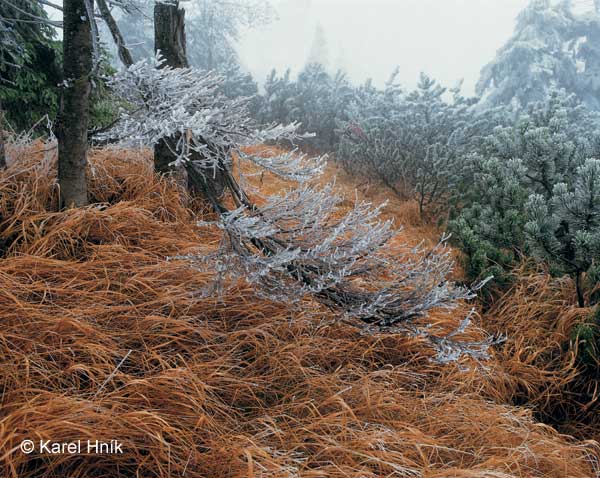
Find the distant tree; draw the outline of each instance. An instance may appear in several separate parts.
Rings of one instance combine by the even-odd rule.
[[[274,11],[269,1],[265,0],[197,0],[186,14],[187,32],[187,52],[190,65],[203,69],[220,71],[229,67],[233,63],[240,63],[235,47],[242,28],[253,28],[270,21],[274,15]],[[125,11],[119,10],[116,15],[117,23],[134,60],[153,57],[154,26],[152,20],[155,0],[137,0],[135,9]]]
[[[279,77],[276,70],[274,68],[265,80],[264,87],[264,92],[259,101],[259,107],[257,115],[258,121],[263,124],[273,123],[290,123],[290,113],[296,108],[297,98],[297,88],[295,83],[291,78],[291,70],[287,69],[283,75]]]
[[[109,9],[114,18],[117,27],[123,39],[123,44],[128,50],[134,62],[144,58],[152,58],[154,54],[154,16],[153,18],[155,0],[136,0],[135,4],[130,8],[115,8]],[[116,50],[110,50],[117,55],[120,59],[119,46],[120,41],[115,39],[113,29],[105,19],[108,28],[101,32],[105,35],[110,34],[115,44]],[[102,16],[105,17],[103,9],[100,9]]]
[[[552,89],[561,89],[574,94],[590,108],[600,109],[600,81],[597,76],[600,71],[600,17],[598,11],[577,15],[573,13],[571,1],[531,0],[527,7],[519,14],[514,34],[498,52],[495,59],[483,68],[476,90],[482,98],[482,107],[513,104],[516,108],[526,108],[529,103],[543,100]]]
[[[240,28],[254,28],[270,21],[274,14],[270,2],[266,0],[199,0],[195,6],[188,22],[190,34],[188,39],[191,65],[208,70],[220,70],[234,61],[239,62],[235,46],[239,38]]]
[[[315,133],[315,138],[308,143],[324,150],[331,150],[335,147],[337,123],[342,121],[345,117],[345,109],[352,95],[351,86],[345,73],[339,71],[332,78],[321,63],[308,63],[299,75],[295,87],[295,97],[293,103],[294,109],[289,112],[288,117],[301,123],[303,132]]]
[[[305,144],[328,151],[335,150],[337,143],[337,129],[347,118],[347,108],[354,94],[354,88],[350,83],[346,74],[340,70],[334,75],[330,75],[320,63],[308,63],[300,73],[296,81],[292,81],[290,69],[283,76],[278,77],[275,69],[269,74],[264,85],[264,93],[259,101],[257,117],[262,123],[278,122],[283,123],[293,121],[300,122],[302,133],[310,133],[315,136],[302,140]]]
[[[307,58],[306,65],[317,64],[321,65],[326,71],[330,65],[329,50],[326,35],[322,26],[319,22],[316,27],[312,44]]]
[[[400,70],[396,69],[392,74],[383,89],[376,88],[370,78],[356,89],[346,108],[347,122],[341,125],[341,133],[338,148],[338,156],[343,165],[353,174],[380,179],[399,196],[404,196],[404,192],[415,186],[407,171],[408,158],[404,156],[404,152],[399,146],[400,139],[396,126],[396,121],[402,110],[403,92],[396,80]]]
[[[600,4],[596,3],[596,5],[594,13],[589,13],[580,19],[577,26],[577,38],[574,43],[575,52],[578,69],[578,87],[577,96],[589,107],[600,111]]]
[[[230,98],[236,98],[245,97],[250,98],[249,107],[250,112],[255,118],[258,113],[260,103],[258,86],[252,75],[244,70],[236,60],[232,58],[229,62],[220,66],[219,73],[223,79],[221,86],[221,92],[226,96]]]
[[[131,66],[134,62],[133,57],[126,43],[106,0],[96,0],[98,5],[101,16],[110,32],[116,46],[119,58],[125,67]]]

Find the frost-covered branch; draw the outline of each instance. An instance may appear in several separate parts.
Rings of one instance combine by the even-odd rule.
[[[297,303],[309,294],[343,316],[361,322],[363,326],[386,330],[408,324],[436,309],[454,309],[460,301],[474,298],[476,290],[455,285],[448,280],[454,263],[443,238],[429,252],[420,247],[402,249],[391,257],[386,246],[396,233],[392,223],[380,218],[381,208],[357,199],[348,211],[342,205],[344,198],[336,193],[333,183],[319,188],[310,181],[323,171],[324,157],[312,160],[293,152],[269,158],[244,152],[243,146],[284,139],[294,141],[300,137],[297,124],[269,126],[260,129],[250,120],[243,99],[228,99],[219,93],[220,77],[188,68],[172,69],[164,66],[159,57],[150,62],[142,61],[113,77],[109,84],[126,105],[119,121],[105,136],[127,142],[154,144],[166,138],[178,138],[171,143],[177,164],[183,166],[213,206],[218,217],[216,224],[223,232],[220,248],[214,254],[194,253],[178,257],[201,269],[217,269],[217,278],[214,290],[242,278],[252,284],[260,295],[289,304]],[[231,166],[233,154],[295,183],[284,193],[270,197],[260,206],[254,203],[234,177]],[[225,185],[235,207],[230,209],[211,187],[211,169],[225,176]],[[467,350],[485,350],[488,345],[465,345],[461,355]],[[450,336],[440,347],[448,347],[453,341]]]
[[[298,124],[273,125],[259,130],[247,114],[247,98],[229,99],[218,91],[223,80],[219,75],[190,68],[174,69],[164,65],[164,60],[158,55],[152,60],[142,60],[109,79],[108,86],[128,105],[122,109],[119,122],[100,138],[118,140],[130,144],[154,145],[164,138],[179,137],[174,147],[178,165],[192,161],[198,166],[213,168],[225,166],[219,162],[229,163],[232,150],[239,151],[241,147],[266,141],[286,139],[292,141],[301,136],[297,132]],[[273,171],[278,170],[273,162]],[[287,174],[284,166],[282,174]]]

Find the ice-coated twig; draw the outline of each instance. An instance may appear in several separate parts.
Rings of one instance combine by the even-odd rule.
[[[243,146],[284,139],[292,142],[299,137],[296,124],[257,128],[250,119],[243,99],[230,100],[217,92],[222,79],[212,74],[187,68],[173,69],[164,66],[159,55],[153,61],[142,61],[119,73],[110,80],[110,85],[126,104],[119,122],[105,134],[107,138],[153,144],[164,138],[179,138],[171,144],[177,160],[200,185],[218,216],[217,225],[222,231],[221,245],[215,253],[207,255],[204,251],[171,258],[186,260],[196,268],[216,270],[216,279],[207,293],[219,293],[225,285],[243,277],[260,295],[292,305],[310,294],[328,307],[371,328],[391,331],[398,327],[408,333],[412,321],[437,309],[454,309],[460,302],[474,298],[477,289],[457,285],[448,280],[455,264],[446,245],[447,236],[427,252],[422,247],[406,248],[391,257],[386,246],[397,232],[390,221],[380,219],[381,208],[357,199],[348,209],[332,183],[318,188],[310,180],[323,172],[324,158],[310,160],[294,151],[269,158],[242,151]],[[232,154],[291,181],[289,191],[269,197],[261,207],[253,202],[232,173]],[[483,357],[487,343],[462,345],[456,338],[469,323],[469,316],[455,334],[442,339],[432,335],[430,341],[439,352],[439,361],[453,360],[464,355]],[[235,207],[227,207],[222,197],[218,197],[210,187],[209,168],[219,169],[224,174],[226,189]]]

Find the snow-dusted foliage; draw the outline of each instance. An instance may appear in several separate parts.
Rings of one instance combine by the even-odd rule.
[[[211,182],[208,165],[226,176],[226,186],[235,209],[228,208],[221,197],[211,195],[209,188],[203,190],[214,207],[224,237],[218,252],[210,256],[200,253],[179,257],[200,268],[216,267],[220,280],[242,278],[252,284],[261,295],[293,305],[309,294],[346,317],[354,319],[368,328],[388,330],[394,327],[431,338],[439,353],[440,360],[453,359],[465,353],[480,357],[490,342],[458,345],[460,353],[456,356],[452,337],[442,340],[432,331],[416,329],[410,325],[413,319],[425,316],[434,309],[453,309],[459,301],[473,298],[476,290],[454,285],[448,280],[453,261],[445,247],[445,237],[431,250],[414,249],[392,255],[383,248],[395,234],[392,224],[379,218],[380,209],[359,201],[347,212],[341,206],[343,199],[336,193],[333,185],[318,187],[311,182],[323,169],[323,159],[310,160],[294,152],[270,158],[245,154],[240,146],[284,139],[292,142],[298,137],[297,124],[272,126],[262,130],[254,127],[242,100],[233,100],[218,94],[220,79],[212,74],[189,69],[169,69],[158,59],[152,62],[142,61],[115,76],[109,84],[127,106],[120,120],[106,136],[123,140],[153,144],[164,138],[180,137],[176,147],[177,160],[191,174],[201,174],[205,183]],[[296,186],[279,196],[269,197],[261,207],[254,203],[231,172],[231,154],[236,151],[242,161],[249,160],[262,168],[295,182]]]
[[[532,102],[543,100],[550,90],[559,88],[575,94],[590,107],[596,109],[600,108],[600,46],[600,11],[594,8],[576,12],[573,8],[575,1],[531,0],[527,7],[519,15],[514,33],[510,40],[499,50],[495,59],[483,68],[477,87],[477,94],[482,97],[481,107],[512,104],[517,108],[523,108]]]
[[[252,96],[258,93],[257,85],[249,74],[241,65],[236,49],[241,30],[251,29],[270,22],[275,16],[274,10],[268,0],[196,0],[192,2],[182,2],[182,6],[186,8],[186,37],[188,62],[193,67],[217,72],[226,79],[221,85],[221,91],[228,96],[234,98],[238,96]],[[119,4],[124,4],[128,9],[116,11],[117,22],[135,61],[154,57],[154,36],[153,11],[155,0],[120,0]]]
[[[211,264],[216,259],[223,277],[235,277],[241,275],[267,297],[290,303],[300,301],[308,293],[317,296],[322,302],[339,309],[348,317],[357,318],[375,326],[386,327],[394,326],[438,308],[454,308],[459,300],[474,298],[473,290],[454,285],[446,280],[454,263],[445,246],[445,237],[430,252],[418,247],[390,256],[383,247],[395,234],[391,222],[379,220],[380,210],[367,203],[357,201],[350,211],[340,216],[342,197],[336,194],[332,185],[322,188],[303,185],[281,196],[271,197],[265,205],[254,210],[244,206],[222,215],[218,225],[224,230],[223,243],[218,255],[210,257],[192,255],[187,258],[199,264]]]
[[[463,97],[460,92],[460,85],[451,89],[444,88],[423,73],[415,91],[405,93],[398,84],[398,69],[394,72],[383,88],[378,88],[369,80],[355,88],[341,71],[332,77],[320,63],[311,63],[306,66],[294,82],[289,71],[279,78],[274,70],[267,78],[258,116],[261,121],[285,122],[294,119],[302,124],[302,131],[312,131],[317,135],[308,143],[323,150],[336,150],[338,160],[353,174],[380,180],[402,198],[417,198],[422,215],[437,215],[448,206],[460,174],[462,156],[483,137],[490,134],[494,126],[510,122],[505,110],[499,108],[478,112],[472,107],[476,100]]]
[[[296,90],[295,85],[291,78],[291,69],[287,69],[283,75],[279,76],[274,68],[267,77],[263,86],[264,92],[261,96],[257,116],[257,120],[262,123],[268,123],[272,122],[281,123],[289,123],[290,113],[294,108],[296,103]]]
[[[584,163],[575,170],[570,183],[561,182],[554,185],[550,198],[541,194],[532,194],[526,203],[527,221],[525,228],[526,235],[534,254],[550,263],[558,272],[571,274],[575,278],[579,304],[584,306],[586,285],[593,288],[600,280],[600,159],[586,159]]]
[[[343,125],[341,139],[338,150],[340,158],[351,172],[378,178],[402,198],[417,198],[422,216],[426,211],[432,214],[439,213],[448,205],[460,175],[462,158],[481,136],[491,131],[491,127],[502,120],[492,112],[477,114],[471,107],[474,102],[461,96],[459,86],[449,91],[422,73],[417,89],[405,95],[397,84],[395,71],[383,90],[376,89],[368,82],[358,90],[348,110],[349,121]]]
[[[434,310],[454,309],[460,301],[473,299],[483,283],[471,288],[457,286],[448,280],[455,262],[445,244],[446,236],[430,251],[420,247],[410,248],[392,255],[386,246],[395,233],[390,221],[382,221],[379,217],[380,210],[367,203],[356,201],[353,208],[343,213],[340,207],[343,198],[336,194],[332,184],[322,188],[303,185],[281,196],[271,197],[265,205],[259,208],[244,206],[221,215],[217,224],[223,231],[223,238],[218,252],[212,255],[190,254],[175,258],[189,261],[201,270],[212,268],[216,264],[219,277],[209,292],[219,291],[224,281],[242,277],[266,298],[292,305],[300,303],[308,294],[363,327],[369,333],[400,332],[427,338],[437,352],[437,360],[443,362],[455,361],[466,354],[478,359],[486,358],[488,349],[496,340],[490,337],[480,342],[470,343],[454,338],[467,327],[469,318],[457,330],[444,337],[431,326],[419,327],[413,324],[413,319],[426,316]]]
[[[231,59],[220,66],[218,73],[223,79],[219,91],[229,98],[239,98],[244,97],[249,99],[248,107],[252,117],[256,117],[259,104],[258,85],[250,73],[246,72],[234,58],[229,58]]]
[[[159,55],[151,60],[143,60],[118,73],[108,80],[108,84],[114,93],[125,105],[121,112],[119,121],[108,131],[101,135],[106,139],[117,140],[130,144],[154,145],[164,138],[178,137],[178,141],[173,152],[177,157],[177,165],[191,161],[203,168],[215,168],[224,167],[219,162],[230,161],[229,154],[233,148],[269,141],[284,139],[292,140],[298,137],[296,123],[287,126],[273,125],[259,130],[248,115],[246,98],[230,99],[219,92],[223,79],[211,72],[204,72],[192,68],[176,69],[166,66]],[[277,168],[273,162],[271,169]]]
[[[298,121],[301,125],[301,131],[314,133],[314,137],[305,143],[323,150],[331,151],[336,148],[337,138],[336,129],[340,123],[346,119],[346,110],[353,96],[353,88],[344,72],[339,71],[331,75],[321,63],[308,63],[300,73],[296,81],[292,81],[290,77],[290,71],[286,71],[280,78],[274,69],[267,78],[264,87],[265,92],[261,99],[257,116],[260,121],[267,122],[281,122]]]
[[[588,158],[600,158],[600,123],[596,115],[586,112],[573,96],[555,92],[543,102],[531,106],[527,114],[522,115],[516,125],[497,129],[486,139],[483,147],[475,154],[465,159],[465,173],[462,181],[461,210],[459,215],[451,221],[450,226],[458,243],[466,254],[468,261],[467,271],[474,277],[492,274],[500,278],[504,269],[512,267],[522,256],[533,256],[549,265],[552,272],[559,274],[571,274],[577,280],[579,304],[583,304],[584,274],[590,291],[598,281],[597,265],[600,257],[596,242],[600,239],[598,225],[600,210],[600,178],[597,159]]]

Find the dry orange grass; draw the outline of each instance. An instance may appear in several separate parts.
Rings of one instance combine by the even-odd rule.
[[[429,478],[594,477],[600,453],[595,443],[576,441],[534,421],[530,410],[504,404],[499,390],[495,401],[488,394],[506,357],[500,352],[485,366],[463,361],[464,372],[430,362],[431,353],[421,341],[403,336],[366,336],[350,325],[337,322],[335,315],[308,299],[302,312],[259,299],[242,283],[216,300],[196,294],[210,282],[210,274],[193,271],[178,261],[165,261],[165,257],[196,249],[214,250],[219,239],[217,229],[195,228],[197,207],[171,182],[151,175],[148,157],[140,153],[106,150],[93,152],[90,187],[95,199],[105,204],[57,213],[52,157],[25,153],[0,175],[0,233],[4,258],[0,260],[0,382],[2,393],[0,420],[0,477],[153,477],[425,477]],[[23,439],[61,441],[114,438],[123,443],[124,455],[92,456],[25,455],[17,448]],[[440,314],[432,319],[445,329],[458,324],[468,306],[450,314]],[[473,339],[481,334],[475,328],[469,334]],[[275,187],[263,179],[264,188]]]
[[[560,425],[561,429],[580,436],[600,438],[600,421],[597,413],[599,380],[583,373],[583,369],[576,363],[577,343],[572,343],[574,327],[588,319],[592,311],[588,308],[578,308],[575,299],[575,285],[570,278],[552,278],[548,273],[529,264],[524,264],[515,271],[515,284],[493,306],[484,316],[485,329],[507,335],[508,339],[499,352],[500,368],[489,392],[497,395],[498,389],[503,392],[497,397],[503,401],[526,404],[536,410],[539,416],[550,422]]]

